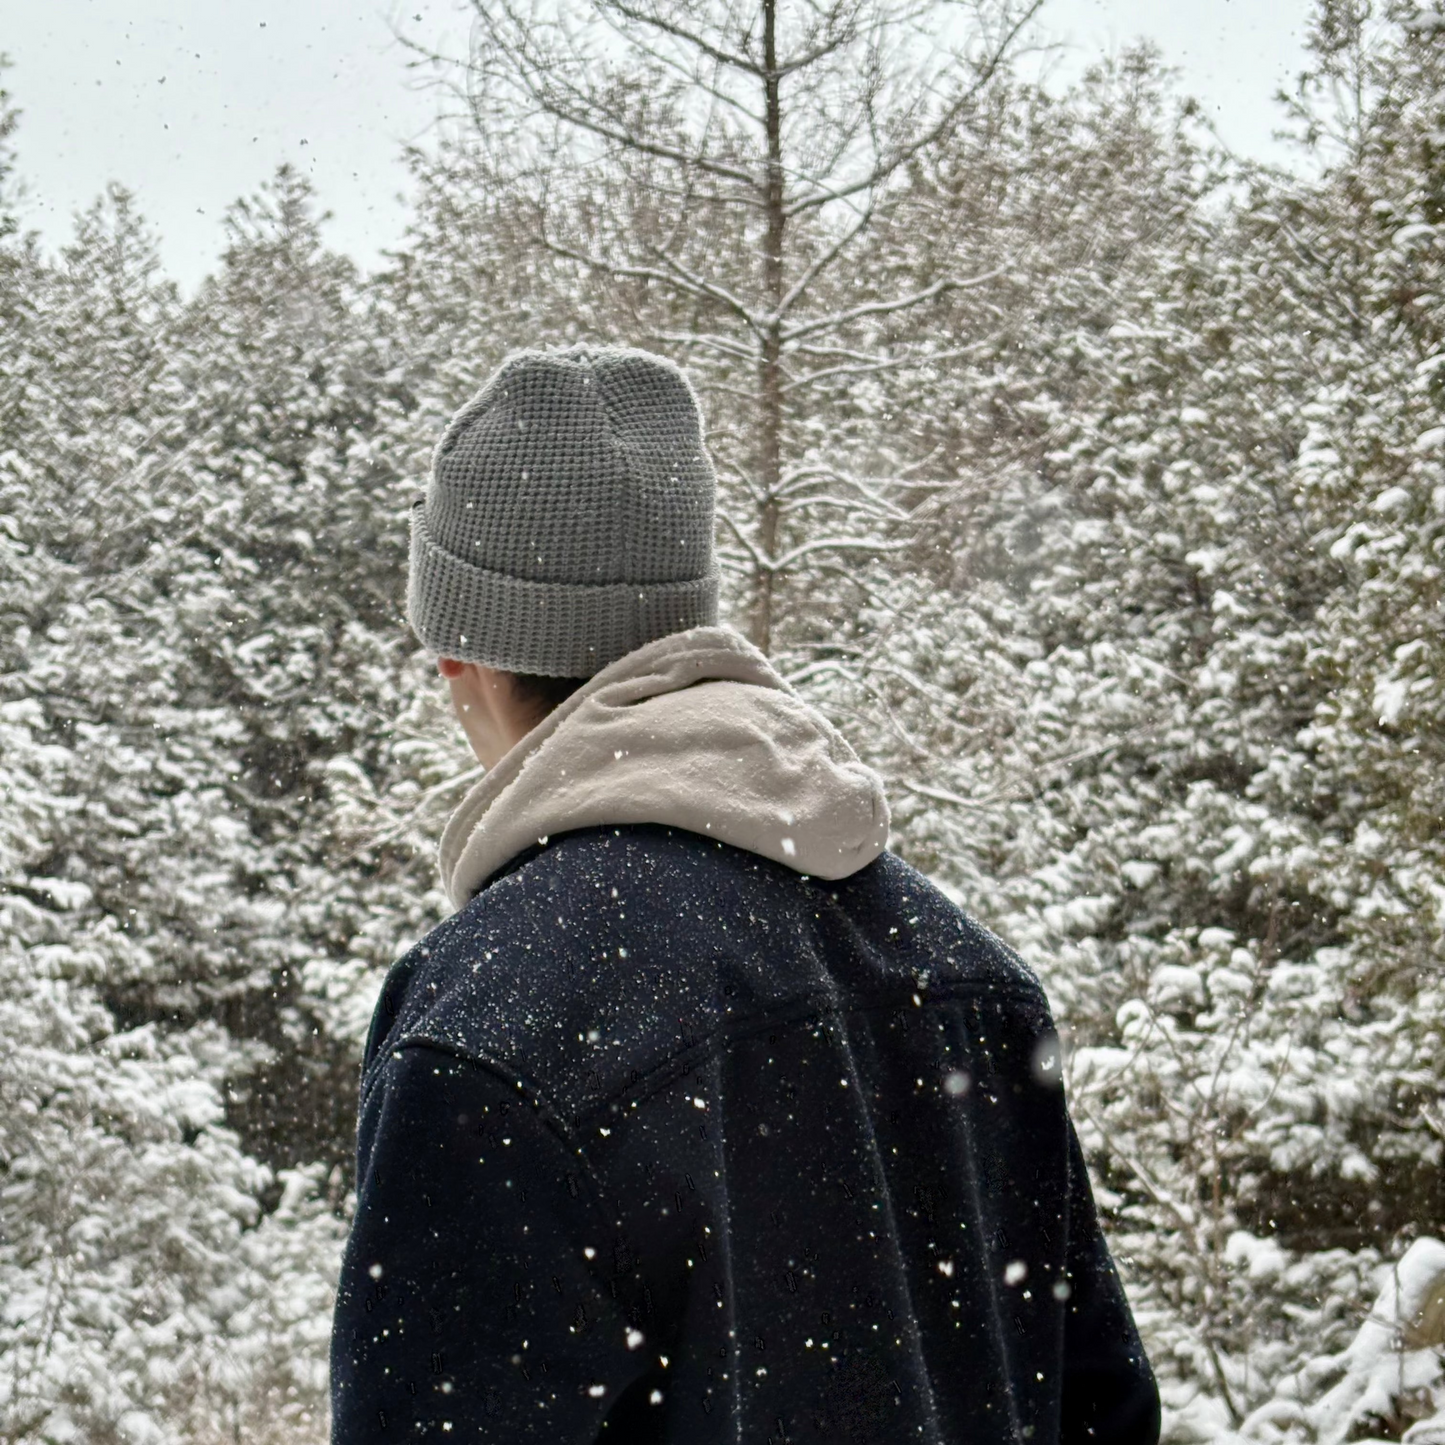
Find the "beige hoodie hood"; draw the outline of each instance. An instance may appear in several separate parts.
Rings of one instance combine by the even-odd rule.
[[[657,639],[606,666],[515,745],[465,796],[443,830],[439,858],[442,881],[454,908],[460,909],[491,874],[530,845],[565,830],[608,824],[658,823],[686,829],[765,856],[805,874],[831,880],[851,875],[878,856],[886,847],[890,817],[880,777],[859,760],[842,735],[787,685],[758,650],[731,627],[705,626]]]

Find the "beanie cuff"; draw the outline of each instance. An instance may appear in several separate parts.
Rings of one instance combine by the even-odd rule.
[[[412,628],[429,652],[506,671],[556,677],[588,678],[614,660],[659,637],[717,622],[719,579],[716,569],[704,577],[680,582],[588,584],[531,581],[473,566],[437,546],[428,533],[424,501],[412,506],[407,613]]]

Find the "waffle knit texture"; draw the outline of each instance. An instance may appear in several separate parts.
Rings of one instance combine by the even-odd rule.
[[[436,449],[427,495],[412,508],[407,610],[412,627],[429,651],[507,671],[561,677],[590,677],[611,662],[659,636],[717,622],[718,576],[713,544],[716,478],[703,444],[701,414],[689,384],[677,366],[642,350],[578,346],[563,351],[522,351],[505,360],[476,397],[453,416]]]

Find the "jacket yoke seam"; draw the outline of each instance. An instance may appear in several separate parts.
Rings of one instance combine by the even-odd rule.
[[[695,1059],[708,1055],[720,1041],[743,1040],[759,1035],[780,1021],[791,1024],[812,1016],[829,1019],[886,1012],[904,1006],[898,998],[868,1002],[840,1000],[832,990],[816,989],[743,1020],[729,1021],[674,1051],[642,1075],[576,1116],[576,1126],[580,1128],[603,1111],[624,1101],[643,1102],[692,1069]],[[942,1002],[981,995],[1012,998],[1015,1002],[1036,1003],[1047,1017],[1047,1007],[1033,988],[967,983],[956,987],[928,990],[927,1001]]]
[[[591,1119],[618,1104],[645,1101],[691,1070],[695,1060],[712,1052],[719,1042],[752,1038],[780,1022],[792,1024],[811,1015],[831,1018],[885,1012],[903,1006],[899,998],[866,1002],[841,1000],[832,990],[820,988],[784,1001],[743,1019],[727,1021],[673,1050],[646,1071],[573,1116],[562,1114],[542,1091],[488,1053],[466,1049],[419,1031],[405,1034],[388,1049],[428,1048],[489,1071],[537,1107],[566,1146],[585,1158],[574,1137]],[[958,998],[985,997],[1035,1005],[1047,1019],[1047,1005],[1036,986],[1024,984],[967,981],[950,987],[929,989],[926,996],[930,1002],[947,1002]],[[375,1084],[375,1073],[362,1092],[363,1105]]]

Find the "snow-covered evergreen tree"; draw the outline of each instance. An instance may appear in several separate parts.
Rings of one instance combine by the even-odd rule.
[[[1170,1441],[1395,1438],[1444,1404],[1430,1309],[1445,1214],[1441,964],[1445,957],[1445,427],[1440,426],[1445,20],[1417,3],[1318,3],[1310,72],[1290,107],[1315,160],[1295,173],[1243,166],[1217,153],[1151,51],[1127,52],[1057,96],[980,50],[946,120],[894,73],[898,127],[828,171],[810,141],[882,115],[880,94],[781,88],[776,145],[748,119],[709,128],[689,96],[731,106],[768,79],[763,40],[705,9],[735,63],[699,73],[654,43],[649,85],[619,84],[584,118],[552,86],[574,62],[499,21],[477,54],[525,59],[530,112],[487,110],[485,144],[460,131],[413,155],[416,209],[404,244],[371,279],[326,248],[317,199],[291,170],[235,205],[217,270],[189,302],[165,278],[132,198],[111,187],[52,258],[15,221],[11,105],[0,100],[0,1137],[0,1438],[306,1439],[323,1431],[327,1302],[345,1212],[359,1042],[384,968],[445,912],[431,857],[442,816],[476,771],[402,616],[407,509],[444,419],[515,346],[620,338],[670,350],[700,375],[725,476],[734,614],[887,776],[898,848],[1019,946],[1044,975],[1066,1038],[1071,1102],[1166,1397]],[[866,50],[899,17],[882,5],[855,31],[818,29],[830,64]],[[768,6],[776,49],[799,41],[788,6]],[[1360,1326],[1375,1297],[1395,1344]],[[517,148],[559,123],[569,143]]]
[[[257,919],[218,861],[239,843],[223,792],[232,745],[214,711],[195,707],[184,666],[187,618],[154,554],[170,517],[151,484],[174,458],[176,391],[170,362],[180,317],[175,290],[159,279],[153,245],[125,193],[115,190],[78,220],[75,239],[55,265],[43,263],[32,240],[13,231],[4,241],[5,312],[22,320],[7,354],[0,538],[0,876],[0,1098],[0,1431],[9,1441],[85,1438],[207,1439],[223,1425],[264,1440],[319,1432],[324,1414],[323,1310],[340,1231],[315,1167],[283,1177],[245,1153],[227,1119],[229,1086],[253,1061],[212,1010],[194,1007],[183,982],[206,977],[218,938]]]

